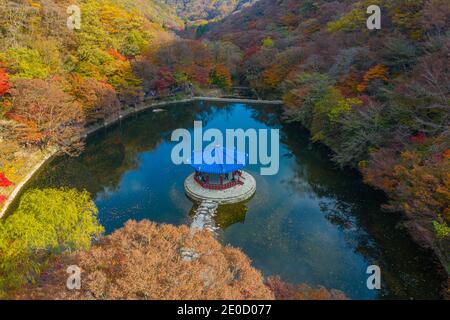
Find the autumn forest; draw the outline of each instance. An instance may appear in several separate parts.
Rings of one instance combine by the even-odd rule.
[[[283,100],[282,119],[307,129],[312,143],[325,145],[336,167],[356,170],[366,184],[387,195],[383,210],[401,215],[401,226],[422,249],[435,257],[437,270],[449,280],[450,266],[450,2],[446,0],[236,0],[232,1],[110,0],[0,0],[0,208],[9,204],[11,194],[37,164],[55,153],[76,157],[84,150],[86,132],[146,103],[180,100],[194,96],[233,97],[237,88],[245,88],[249,99]],[[71,189],[35,189],[24,193],[15,209],[0,220],[0,298],[35,299],[346,299],[345,294],[333,288],[314,288],[306,284],[289,284],[276,277],[265,279],[241,250],[223,245],[206,231],[192,235],[186,226],[158,225],[148,221],[130,221],[121,229],[105,237],[96,217],[98,211],[88,192]],[[89,274],[86,287],[74,296],[64,289],[67,264],[78,264]],[[367,29],[367,8],[371,5],[381,6],[381,29]],[[196,247],[202,258],[189,264],[175,257],[179,247]],[[80,9],[80,25],[71,28],[68,24],[72,4]],[[206,286],[192,275],[205,273],[205,265],[210,279],[217,279],[216,286]],[[442,296],[449,298],[448,281],[442,285]],[[147,271],[144,277],[137,266]],[[168,286],[166,279],[178,285]]]

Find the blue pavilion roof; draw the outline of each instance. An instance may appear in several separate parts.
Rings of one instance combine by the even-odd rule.
[[[225,174],[233,172],[239,170],[243,169],[248,163],[248,154],[240,152],[235,149],[228,149],[220,146],[216,146],[210,152],[205,152],[211,155],[208,159],[203,157],[203,151],[196,151],[192,152],[191,158],[189,159],[189,163],[196,171],[211,174]],[[196,163],[195,160],[197,160],[199,159],[202,160]]]

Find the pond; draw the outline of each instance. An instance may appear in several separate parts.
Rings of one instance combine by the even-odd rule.
[[[26,188],[61,187],[73,187],[81,190],[86,189],[92,194],[99,209],[99,218],[108,233],[123,226],[126,221],[146,219],[160,223],[189,224],[194,204],[184,195],[183,182],[193,169],[186,165],[174,166],[170,156],[174,143],[170,141],[171,132],[178,128],[193,128],[194,120],[202,120],[204,128],[232,129],[237,128],[280,129],[280,171],[276,176],[261,176],[257,164],[246,168],[257,180],[257,190],[255,196],[244,204],[221,207],[216,222],[221,228],[218,236],[222,242],[240,248],[251,258],[253,266],[261,270],[264,276],[277,275],[289,283],[305,283],[339,289],[352,299],[438,298],[440,281],[430,258],[411,242],[405,231],[398,227],[398,215],[381,211],[381,206],[386,200],[383,195],[363,184],[361,178],[356,172],[339,169],[330,159],[330,152],[327,148],[311,142],[308,134],[299,125],[283,123],[280,107],[268,105],[225,104],[199,102],[166,107],[164,112],[155,113],[149,110],[129,118],[114,126],[97,133],[88,139],[85,151],[78,157],[58,157],[45,166],[30,182]],[[369,290],[366,285],[368,265],[379,265],[382,273],[382,290]]]

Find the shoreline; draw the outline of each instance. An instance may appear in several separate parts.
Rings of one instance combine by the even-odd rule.
[[[227,98],[205,97],[191,97],[191,98],[169,101],[164,101],[153,103],[146,103],[145,101],[140,105],[133,108],[129,108],[113,118],[109,119],[100,125],[95,125],[87,128],[83,136],[85,138],[97,132],[98,130],[106,128],[131,115],[150,109],[158,107],[171,105],[173,104],[186,103],[199,101],[222,102],[258,104],[270,104],[281,105],[284,103],[279,100],[263,100],[241,99]],[[12,204],[25,186],[29,181],[41,167],[57,154],[58,150],[56,149],[47,149],[43,158],[36,164],[35,164],[22,180],[14,187],[13,191],[9,194],[0,211],[0,220],[2,219]]]
[[[45,155],[37,164],[35,164],[22,180],[16,185],[11,193],[8,197],[0,211],[0,219],[2,219],[17,196],[28,182],[43,165],[57,153],[56,149],[52,150],[46,150]]]

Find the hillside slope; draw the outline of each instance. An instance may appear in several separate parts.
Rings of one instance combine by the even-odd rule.
[[[158,0],[165,4],[173,7],[178,15],[184,19],[191,22],[195,22],[200,20],[204,20],[208,21],[225,17],[234,12],[252,4],[259,0]]]
[[[133,107],[145,98],[181,97],[185,94],[202,94],[210,89],[228,91],[235,85],[248,86],[261,97],[285,99],[285,119],[300,124],[310,130],[313,141],[323,143],[331,149],[330,155],[339,165],[358,168],[367,183],[385,192],[390,197],[385,210],[403,213],[405,226],[420,245],[435,252],[445,270],[450,273],[450,77],[450,2],[446,0],[362,0],[358,1],[298,0],[221,1],[189,0],[77,0],[83,14],[80,30],[67,29],[67,7],[73,0],[0,0],[0,173],[4,184],[0,192],[0,206],[13,189],[10,183],[19,183],[32,152],[54,146],[75,153],[82,147],[82,140],[73,145],[66,145],[92,124],[103,123],[118,115],[122,108]],[[366,27],[366,8],[374,3],[382,7],[382,30],[371,30]],[[197,26],[196,32],[185,31],[199,40],[180,39],[172,33],[171,29],[184,29],[186,23]]]
[[[450,180],[448,174],[450,170],[450,78],[450,2],[443,0],[416,1],[398,0],[357,1],[291,0],[261,0],[253,6],[223,20],[202,28],[203,39],[228,42],[238,46],[244,53],[239,69],[240,82],[253,88],[263,97],[284,97],[286,107],[285,115],[290,121],[299,122],[311,131],[313,141],[324,143],[332,149],[333,159],[341,165],[359,168],[366,182],[386,192],[390,199],[385,209],[404,213],[405,225],[419,244],[436,252],[446,270],[450,270]],[[370,30],[366,27],[367,7],[373,4],[380,5],[382,12],[382,30]]]

